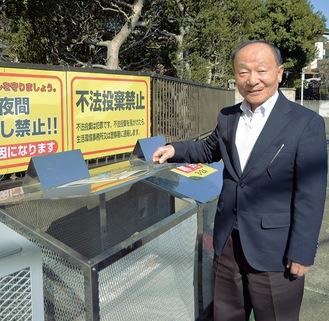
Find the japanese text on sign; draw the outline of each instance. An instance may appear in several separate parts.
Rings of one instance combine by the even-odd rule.
[[[26,143],[2,146],[0,146],[0,159],[12,159],[25,157],[40,156],[42,155],[56,152],[58,148],[58,145],[56,141],[41,141],[43,142]]]
[[[48,134],[57,134],[57,117],[52,118],[48,116],[46,120],[39,118],[31,121],[29,118],[24,118],[24,116],[30,115],[30,97],[18,97],[12,98],[4,97],[0,97],[0,116],[19,116],[23,115],[23,118],[16,118],[14,123],[15,127],[13,129],[10,125],[6,125],[5,119],[0,121],[0,129],[1,137],[6,138],[16,137],[35,136],[40,136]]]
[[[65,77],[65,73],[56,71],[18,68],[5,68],[0,74],[0,174],[26,170],[31,157],[44,155],[63,151],[66,147],[66,143],[65,139],[67,134],[65,130],[67,110],[65,105],[66,87],[64,87]]]
[[[76,103],[76,106],[81,109],[82,114],[87,107],[91,112],[102,112],[115,111],[134,110],[145,109],[144,98],[142,92],[136,93],[133,91],[101,91],[103,92],[98,91],[77,90],[75,94],[79,97]]]
[[[39,85],[35,83],[14,82],[3,82],[0,86],[0,91],[24,92],[56,92],[56,90],[51,83]]]
[[[171,170],[173,171],[184,176],[194,179],[200,179],[213,173],[217,171],[217,170],[209,166],[202,164],[198,163],[200,164],[188,164],[180,166]]]
[[[142,77],[115,75],[94,74],[90,75],[83,75],[79,73],[70,72],[68,77],[72,94],[71,99],[71,107],[70,111],[72,115],[71,132],[71,139],[70,143],[72,149],[78,148],[82,151],[83,155],[98,157],[106,156],[112,153],[131,151],[138,139],[148,137],[150,128],[149,125],[149,77]]]

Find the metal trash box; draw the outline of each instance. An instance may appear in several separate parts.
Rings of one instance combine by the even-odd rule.
[[[13,202],[2,203],[0,211],[0,220],[39,247],[42,252],[45,319],[57,321],[80,320],[132,320],[136,321],[155,320],[193,320],[197,312],[197,303],[195,299],[196,265],[197,215],[196,203],[191,200],[176,199],[168,193],[142,180],[132,180],[110,187],[105,181],[100,189],[99,184],[88,189],[83,186],[71,186],[33,192],[10,198]]]
[[[44,321],[43,297],[42,270],[41,252],[40,248],[17,233],[2,223],[0,223],[0,320],[5,321],[19,320],[30,321]]]
[[[168,321],[173,320],[187,321],[199,319],[205,307],[211,303],[210,267],[212,256],[211,242],[207,237],[211,232],[214,212],[207,210],[215,204],[216,189],[208,194],[205,200],[195,200],[188,193],[190,187],[180,190],[181,176],[173,172],[171,167],[164,167],[137,177],[132,176],[120,179],[119,183],[111,181],[93,180],[103,176],[105,170],[101,168],[89,179],[96,183],[88,184],[67,185],[44,190],[32,189],[27,193],[18,190],[5,192],[10,194],[6,197],[0,194],[0,222],[4,223],[38,246],[42,251],[44,302],[45,319],[54,321],[83,320],[89,321],[100,320]]]

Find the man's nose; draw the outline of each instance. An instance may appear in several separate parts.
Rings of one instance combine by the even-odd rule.
[[[247,81],[248,83],[249,84],[253,86],[257,84],[259,81],[258,74],[255,72],[251,72],[249,75],[249,77]]]

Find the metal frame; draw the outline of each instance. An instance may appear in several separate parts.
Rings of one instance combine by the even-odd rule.
[[[128,254],[133,252],[190,217],[197,212],[197,207],[194,201],[186,199],[188,206],[158,222],[126,240],[123,241],[91,259],[88,259],[48,234],[32,227],[18,220],[10,215],[4,210],[0,208],[0,220],[10,228],[16,231],[25,238],[42,247],[46,248],[74,266],[81,270],[84,276],[85,318],[89,321],[96,321],[100,320],[99,291],[98,284],[99,272]],[[105,194],[98,195],[100,203],[100,216],[105,215],[104,208]],[[198,313],[198,300],[194,300],[196,304],[195,309],[197,315]],[[197,244],[195,250],[198,251]]]
[[[43,299],[39,299],[43,297],[42,272],[41,250],[37,246],[14,231],[4,224],[0,222],[0,228],[1,238],[5,239],[4,245],[12,244],[18,249],[12,253],[0,258],[0,263],[1,267],[0,272],[0,281],[7,279],[8,283],[9,284],[1,285],[5,292],[0,293],[2,299],[8,295],[10,296],[11,305],[21,305],[23,309],[30,305],[32,311],[22,311],[22,318],[32,317],[32,321],[44,321]],[[7,306],[4,310],[0,311],[1,320],[12,320],[20,316],[10,314],[6,315]],[[10,285],[11,277],[17,286]],[[28,282],[24,279],[27,277],[29,278]],[[22,290],[24,292],[17,292]]]

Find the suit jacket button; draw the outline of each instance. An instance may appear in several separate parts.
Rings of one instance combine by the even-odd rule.
[[[237,213],[237,209],[235,208],[233,208],[232,211],[236,216]]]
[[[242,188],[244,188],[244,183],[242,181],[240,184],[239,182],[239,187]]]

